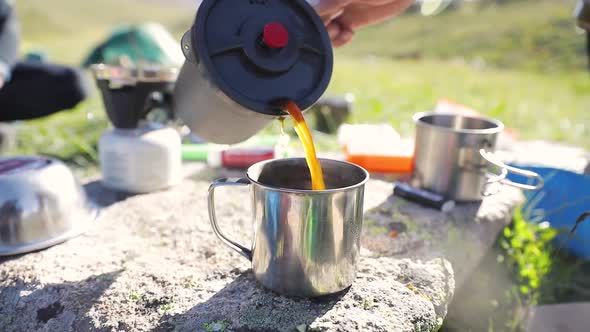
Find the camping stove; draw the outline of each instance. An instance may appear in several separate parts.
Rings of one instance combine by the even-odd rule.
[[[99,144],[100,165],[103,177],[103,183],[107,188],[130,193],[149,193],[170,187],[180,182],[181,170],[181,139],[177,130],[166,125],[148,120],[148,115],[157,109],[169,111],[171,107],[170,99],[177,76],[177,70],[157,67],[147,68],[131,68],[97,65],[92,68],[97,84],[101,92],[108,117],[114,127],[102,135]]]

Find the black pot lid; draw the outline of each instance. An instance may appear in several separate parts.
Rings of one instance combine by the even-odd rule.
[[[205,71],[207,77],[217,85],[223,93],[244,107],[260,113],[272,115],[283,115],[282,106],[288,99],[294,101],[304,110],[315,103],[325,91],[331,78],[333,65],[333,53],[330,38],[321,20],[312,7],[303,0],[204,0],[199,8],[195,23],[191,29],[190,38],[194,59]]]

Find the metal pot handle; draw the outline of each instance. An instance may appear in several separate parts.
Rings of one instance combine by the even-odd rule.
[[[181,43],[182,51],[187,61],[193,64],[197,64],[198,62],[196,58],[192,48],[191,31],[189,30],[183,35],[181,39]]]
[[[537,190],[541,189],[544,185],[544,181],[542,177],[538,174],[534,172],[513,167],[507,165],[498,159],[494,153],[486,151],[485,149],[480,149],[479,153],[487,162],[498,167],[502,170],[503,178],[500,178],[501,174],[500,176],[491,178],[488,182],[489,183],[497,182],[525,190]],[[506,178],[508,172],[520,175],[537,181],[536,185],[528,185],[520,183],[516,183],[507,179]]]
[[[486,187],[482,194],[485,197],[487,197],[495,195],[500,192],[503,181],[505,181],[507,176],[508,176],[508,170],[504,168],[501,168],[500,174],[496,174],[491,172],[486,172],[485,174],[487,178]],[[494,191],[489,191],[487,187],[491,184],[495,184],[495,183],[499,184]]]
[[[250,261],[252,261],[252,251],[225,236],[221,231],[218,225],[216,216],[215,211],[214,194],[216,188],[226,186],[248,186],[251,184],[249,180],[245,178],[243,178],[233,181],[227,178],[223,178],[215,181],[209,188],[208,203],[208,208],[210,221],[214,231],[218,238],[228,246]]]

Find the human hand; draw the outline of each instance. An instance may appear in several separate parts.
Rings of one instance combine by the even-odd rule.
[[[315,7],[318,13],[326,26],[334,47],[339,47],[349,43],[352,39],[356,30],[371,24],[378,23],[403,12],[414,3],[415,0],[319,0],[319,2]]]

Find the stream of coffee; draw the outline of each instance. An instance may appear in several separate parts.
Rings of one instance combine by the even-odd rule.
[[[306,123],[302,112],[298,106],[293,102],[291,101],[286,104],[286,110],[294,120],[294,128],[304,148],[307,163],[310,171],[312,183],[312,190],[326,190],[322,169],[317,157],[312,136]]]

